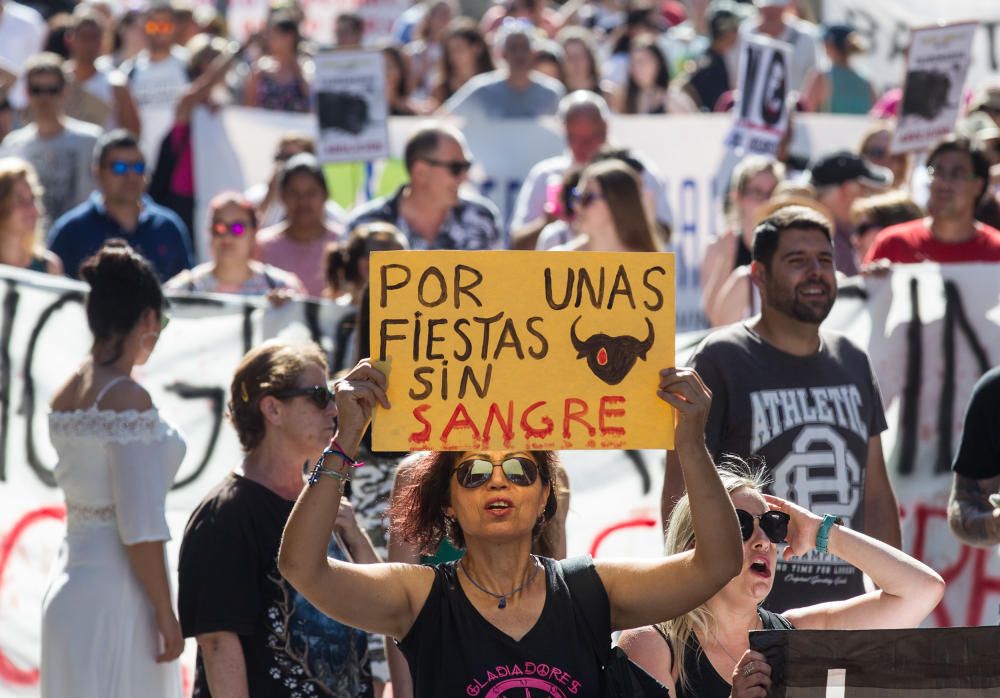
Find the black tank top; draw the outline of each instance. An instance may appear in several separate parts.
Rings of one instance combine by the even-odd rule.
[[[455,561],[435,565],[435,578],[429,595],[414,624],[399,646],[409,663],[416,698],[476,697],[489,698],[543,698],[555,696],[571,696],[575,698],[600,698],[599,673],[595,651],[588,641],[586,629],[578,618],[559,563],[547,558],[540,558],[547,583],[545,601],[536,625],[519,641],[513,640],[482,617],[465,595],[458,581]],[[610,639],[610,628],[604,628],[597,635]]]
[[[676,682],[676,698],[729,698],[733,687],[721,677],[702,650],[696,636],[692,633],[687,642],[684,660],[684,671],[692,689],[686,689],[680,681]],[[794,629],[790,622],[780,615],[759,607],[758,612],[762,622],[762,629],[769,630]]]

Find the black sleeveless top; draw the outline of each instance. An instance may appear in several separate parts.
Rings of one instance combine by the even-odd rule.
[[[541,557],[546,581],[546,598],[536,625],[519,641],[515,641],[486,620],[469,601],[458,582],[456,562],[434,565],[435,578],[429,595],[414,624],[399,646],[409,663],[415,698],[490,697],[544,698],[554,696],[572,696],[576,698],[600,698],[599,671],[595,650],[588,641],[586,628],[578,618],[559,563],[551,559]],[[598,637],[610,638],[610,627],[594,630]],[[610,619],[609,610],[603,616]]]
[[[680,681],[676,682],[676,698],[729,698],[733,687],[721,677],[702,650],[696,636],[693,632],[687,641],[684,659],[684,672],[692,689],[686,689]],[[759,607],[758,612],[764,630],[791,630],[795,627],[783,616]]]

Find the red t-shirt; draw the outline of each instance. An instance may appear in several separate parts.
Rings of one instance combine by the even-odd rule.
[[[879,259],[886,259],[893,263],[916,263],[926,261],[945,263],[970,262],[1000,262],[1000,231],[980,222],[976,222],[976,234],[967,241],[956,243],[942,242],[933,238],[925,218],[888,227],[881,231],[868,251],[864,261],[866,264]]]

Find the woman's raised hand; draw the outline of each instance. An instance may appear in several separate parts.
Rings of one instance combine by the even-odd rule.
[[[387,382],[386,375],[373,366],[369,357],[360,361],[348,374],[334,383],[338,424],[338,432],[345,441],[355,436],[360,440],[372,417],[373,411],[376,405],[381,405],[385,408],[391,407],[386,394]]]
[[[772,495],[765,494],[764,497],[770,509],[786,512],[790,516],[786,540],[788,544],[783,553],[783,559],[788,560],[795,556],[803,556],[815,547],[816,537],[823,519],[804,508],[796,504]]]
[[[659,387],[657,394],[675,409],[677,416],[676,433],[679,447],[681,442],[694,443],[703,443],[705,428],[709,413],[712,395],[709,389],[694,369],[683,367],[676,367],[661,370]]]

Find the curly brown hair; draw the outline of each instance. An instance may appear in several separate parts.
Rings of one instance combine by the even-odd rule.
[[[421,454],[407,469],[405,483],[395,488],[388,512],[393,534],[418,547],[420,554],[433,555],[444,538],[448,538],[456,548],[465,549],[465,536],[457,521],[446,516],[445,507],[449,505],[450,479],[462,453],[434,451]],[[561,480],[556,474],[562,468],[555,451],[531,451],[530,455],[538,466],[540,478],[543,484],[551,484],[542,518],[532,528],[533,540],[539,536],[547,524],[555,518],[558,510],[557,489]]]
[[[298,378],[310,364],[318,365],[326,375],[328,369],[326,358],[322,350],[314,344],[292,344],[279,340],[269,340],[249,351],[242,359],[233,376],[228,405],[228,416],[236,431],[244,452],[251,452],[260,445],[265,435],[265,422],[260,410],[260,399],[266,395],[294,388]]]

